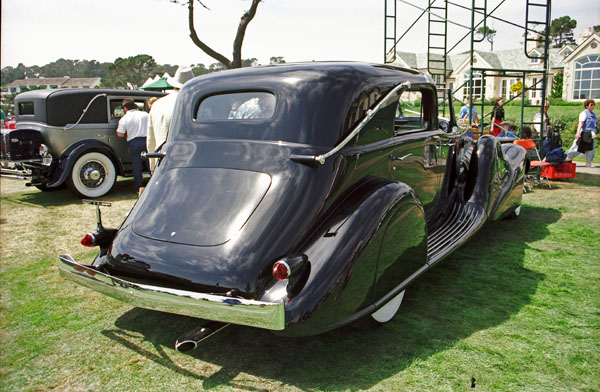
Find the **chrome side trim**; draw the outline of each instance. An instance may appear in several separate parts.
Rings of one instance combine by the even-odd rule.
[[[320,164],[324,164],[326,159],[334,155],[349,143],[364,127],[375,115],[383,106],[387,105],[389,100],[395,97],[398,92],[404,89],[409,89],[411,86],[410,80],[397,85],[388,92],[379,102],[374,108],[368,110],[363,118],[357,126],[350,132],[346,138],[327,153],[316,156],[293,155],[293,159],[304,162],[316,161]]]
[[[103,273],[84,265],[78,263],[69,255],[59,255],[59,274],[79,284],[132,305],[139,307],[206,319],[223,322],[274,330],[283,330],[285,326],[285,308],[283,302],[275,303],[222,296],[134,283]]]

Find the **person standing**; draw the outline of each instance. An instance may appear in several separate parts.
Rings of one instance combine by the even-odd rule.
[[[146,139],[148,124],[148,113],[138,109],[138,107],[132,99],[124,99],[122,104],[125,115],[120,120],[116,131],[118,137],[126,137],[129,145],[134,181],[134,187],[139,196],[143,183],[143,161],[141,155],[142,152],[146,151]]]
[[[584,111],[581,112],[579,116],[579,122],[575,139],[572,146],[567,153],[567,157],[566,161],[572,161],[573,158],[582,154],[586,157],[586,166],[590,168],[595,155],[595,141],[598,122],[596,115],[593,111],[595,108],[595,101],[592,99],[586,99],[584,102]]]
[[[538,139],[541,134],[543,140],[544,136],[545,137],[550,126],[549,118],[547,114],[550,104],[550,103],[547,99],[545,102],[543,120],[542,119],[540,111],[536,113],[533,119],[535,132],[534,134],[534,138]],[[542,126],[540,129],[540,122]]]
[[[497,137],[501,130],[499,126],[504,120],[504,109],[503,107],[504,101],[502,97],[496,99],[493,109],[492,126],[491,124],[490,134]]]
[[[152,106],[150,111],[148,125],[147,139],[146,143],[147,151],[153,152],[158,148],[166,141],[172,117],[173,111],[178,95],[178,93],[183,84],[194,77],[191,68],[185,68],[179,67],[176,72],[174,78],[168,78],[167,82],[173,87],[173,91],[166,96],[157,100]],[[150,160],[150,170],[153,172],[158,160],[152,157]]]

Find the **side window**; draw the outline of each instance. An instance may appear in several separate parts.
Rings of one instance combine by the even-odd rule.
[[[109,103],[110,113],[111,119],[119,119],[125,114],[122,105],[123,98],[116,98],[114,99],[110,99]],[[142,99],[135,99],[134,101],[137,106],[139,110],[145,110],[145,101]]]
[[[380,109],[378,113],[367,123],[357,136],[354,145],[366,145],[388,139],[393,136],[392,123],[391,121],[393,114],[389,112],[394,110],[394,105],[389,105]],[[364,117],[369,109],[373,108],[381,97],[382,94],[379,88],[375,88],[368,91],[363,92],[353,104],[346,120],[346,128],[349,133]]]
[[[110,113],[111,119],[114,119],[122,117],[124,115],[124,111],[122,105],[122,99],[111,99],[110,102]]]
[[[26,101],[22,102],[18,102],[18,114],[21,115],[34,115],[34,103],[31,101]]]
[[[400,95],[398,103],[394,125],[395,132],[398,133],[428,128],[428,113],[427,108],[429,100],[428,101],[429,93],[425,90],[406,90]]]

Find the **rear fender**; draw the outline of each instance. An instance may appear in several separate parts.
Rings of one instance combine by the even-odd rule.
[[[310,263],[310,275],[301,291],[286,304],[286,330],[280,333],[292,336],[316,334],[352,321],[352,316],[373,310],[375,280],[379,255],[388,221],[408,201],[413,204],[417,199],[412,189],[405,184],[378,177],[363,180],[352,192],[341,196],[317,227],[313,236],[296,252],[307,256]]]
[[[479,139],[476,146],[477,154],[473,154],[471,167],[477,166],[473,176],[468,180],[473,181],[473,192],[468,202],[482,206],[485,210],[488,218],[496,219],[506,211],[521,203],[523,174],[525,154],[518,148],[508,161],[504,156],[501,144],[494,136],[485,135]]]
[[[123,168],[122,163],[116,156],[111,147],[97,140],[82,140],[69,147],[62,155],[47,184],[49,188],[57,187],[64,183],[70,174],[76,160],[83,154],[89,152],[101,152],[110,158],[113,162],[117,170],[117,174],[122,175],[123,173]]]

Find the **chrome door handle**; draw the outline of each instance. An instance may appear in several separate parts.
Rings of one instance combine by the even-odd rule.
[[[410,153],[406,155],[401,157],[398,157],[392,154],[389,155],[389,159],[393,161],[397,160],[400,161],[401,161],[414,154]]]

